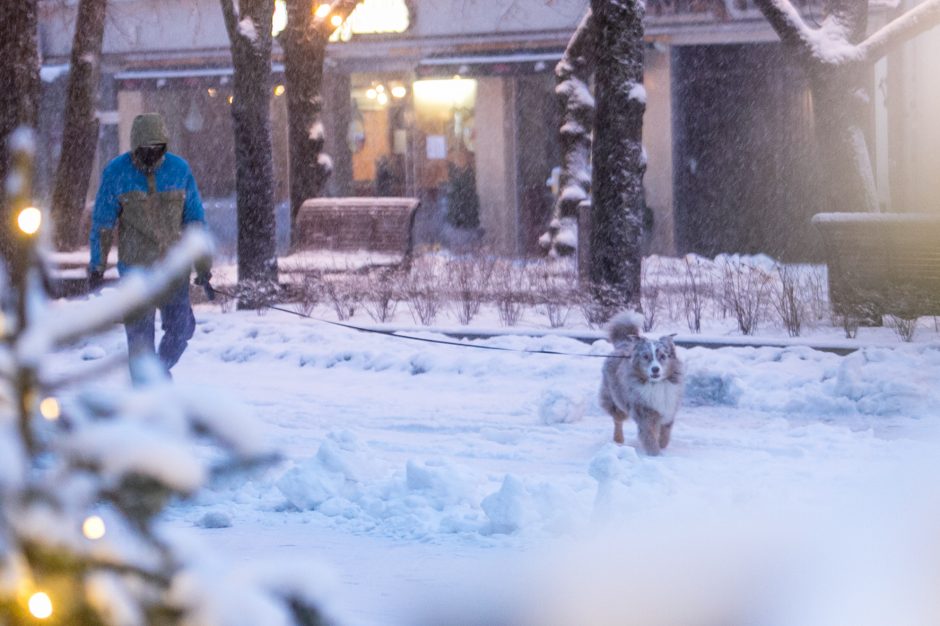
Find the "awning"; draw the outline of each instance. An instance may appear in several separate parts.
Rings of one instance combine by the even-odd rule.
[[[228,82],[234,72],[231,67],[200,67],[198,68],[160,68],[134,69],[121,71],[114,74],[114,79],[119,83],[119,89],[139,89],[188,86],[200,86],[224,84]],[[279,74],[284,72],[284,64],[272,64],[272,74]]]
[[[484,55],[467,55],[425,58],[419,64],[416,71],[419,77],[463,75],[472,76],[513,75],[551,72],[562,56],[562,51],[527,51],[525,52]]]

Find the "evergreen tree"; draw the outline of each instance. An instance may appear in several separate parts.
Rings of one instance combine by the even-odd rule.
[[[465,229],[475,229],[480,226],[479,211],[479,198],[476,191],[475,171],[472,164],[461,166],[452,163],[448,163],[449,178],[447,192],[447,221],[456,228]]]

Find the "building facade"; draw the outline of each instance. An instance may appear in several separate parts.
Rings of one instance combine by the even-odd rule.
[[[560,116],[552,70],[587,6],[587,0],[367,0],[338,32],[328,51],[325,131],[334,166],[328,192],[332,195],[409,195],[422,199],[419,242],[449,244],[469,235],[449,225],[447,217],[478,206],[481,238],[498,253],[521,256],[536,253],[553,204],[551,177],[561,158],[557,134]],[[740,0],[656,0],[647,4],[646,114],[643,134],[648,157],[645,193],[654,218],[649,249],[659,253],[765,252],[794,259],[811,255],[809,216],[820,210],[822,178],[812,150],[812,102],[803,72],[788,59],[758,11]],[[216,0],[111,0],[106,33],[99,115],[103,126],[97,160],[103,162],[127,148],[130,122],[141,111],[160,111],[167,118],[174,150],[188,158],[221,230],[231,228],[235,169],[230,115],[231,69],[226,32]],[[927,55],[937,55],[940,33],[929,34],[879,66],[874,74],[871,139],[884,206],[926,209],[939,190],[927,164],[940,139],[940,125],[933,118],[940,95],[925,77]],[[43,132],[49,146],[57,146],[57,103],[62,99],[74,18],[74,3],[49,2],[43,9],[41,29],[46,97]],[[275,45],[271,113],[280,218],[288,196],[285,98],[280,52]]]

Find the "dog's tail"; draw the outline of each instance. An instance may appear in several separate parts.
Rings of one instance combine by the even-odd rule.
[[[608,330],[610,341],[615,344],[629,340],[632,337],[638,337],[644,321],[642,315],[634,311],[625,311],[618,314],[611,319],[608,326]]]

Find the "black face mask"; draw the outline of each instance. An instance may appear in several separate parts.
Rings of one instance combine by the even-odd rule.
[[[140,165],[147,169],[154,168],[166,152],[167,147],[166,144],[154,144],[150,145],[139,146],[134,152],[135,158]]]

